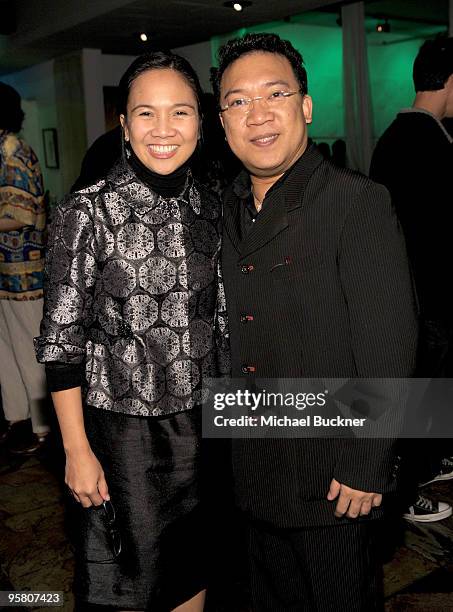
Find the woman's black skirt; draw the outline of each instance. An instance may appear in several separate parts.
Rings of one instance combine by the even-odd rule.
[[[85,411],[85,426],[92,449],[104,469],[112,504],[85,509],[74,503],[74,524],[77,536],[75,594],[79,606],[86,604],[109,606],[119,609],[148,610],[155,612],[166,612],[187,600],[206,587],[206,554],[203,512],[200,500],[200,477],[201,411],[196,409],[160,418],[130,416],[88,407]]]

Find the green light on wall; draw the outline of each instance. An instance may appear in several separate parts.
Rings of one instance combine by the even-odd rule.
[[[311,137],[318,142],[325,141],[330,143],[339,138],[344,138],[343,70],[342,47],[342,30],[336,22],[337,14],[309,12],[292,17],[290,22],[275,21],[237,30],[211,39],[212,63],[217,66],[217,54],[219,47],[230,39],[251,32],[262,32],[275,33],[291,42],[302,55],[307,70],[309,91],[314,103],[313,123],[309,129]],[[412,104],[414,93],[412,82],[412,65],[419,48],[426,38],[433,37],[444,30],[443,26],[404,22],[395,23],[391,33],[379,34],[375,31],[376,19],[367,18],[366,23],[370,88],[374,122],[374,133],[376,140],[392,121],[399,110]]]

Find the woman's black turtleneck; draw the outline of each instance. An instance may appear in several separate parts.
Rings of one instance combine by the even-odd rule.
[[[181,166],[171,173],[166,175],[159,174],[151,170],[144,165],[130,147],[129,147],[130,155],[127,161],[139,179],[143,182],[154,192],[164,198],[177,197],[181,194],[184,189],[191,163],[191,157]]]

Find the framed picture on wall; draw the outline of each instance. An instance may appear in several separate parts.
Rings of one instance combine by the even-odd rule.
[[[43,140],[45,160],[45,164],[47,168],[59,168],[58,144],[57,137],[57,133],[55,128],[42,129],[43,136]]]

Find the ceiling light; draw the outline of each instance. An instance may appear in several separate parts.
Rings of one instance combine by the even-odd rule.
[[[228,8],[232,8],[234,10],[240,13],[243,9],[248,7],[252,5],[252,2],[251,2],[247,0],[241,0],[240,2],[236,2],[232,1],[224,2],[223,5]]]
[[[376,31],[379,33],[389,33],[390,31],[390,25],[387,18],[382,22],[379,22],[376,26]]]
[[[148,37],[146,33],[140,33],[140,39],[142,42],[146,42],[148,41]]]

